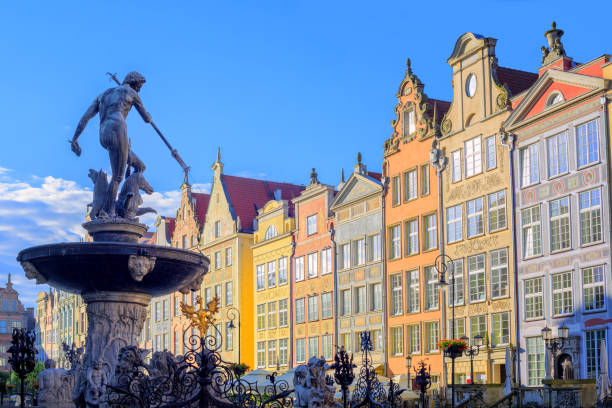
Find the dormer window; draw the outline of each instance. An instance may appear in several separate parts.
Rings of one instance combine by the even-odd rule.
[[[403,111],[402,124],[402,137],[406,137],[412,134],[416,131],[416,127],[415,112],[414,107],[411,107]]]
[[[274,225],[270,225],[267,229],[265,234],[265,238],[263,239],[267,240],[275,237],[278,235],[276,227]]]
[[[561,92],[553,92],[548,98],[547,102],[546,103],[547,106],[551,106],[556,104],[559,103],[564,102],[564,98]]]

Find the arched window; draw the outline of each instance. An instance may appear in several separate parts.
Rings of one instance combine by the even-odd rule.
[[[274,225],[270,225],[267,229],[265,235],[265,240],[267,240],[275,237],[278,235],[276,227]]]
[[[564,100],[562,93],[557,91],[550,94],[547,100],[546,104],[547,106],[551,106],[555,104],[563,102]]]

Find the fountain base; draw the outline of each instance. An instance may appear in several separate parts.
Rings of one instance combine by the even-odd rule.
[[[83,224],[82,225],[93,239],[94,242],[131,242],[136,243],[144,234],[148,230],[147,226],[136,221],[132,221],[116,217],[111,218],[101,218],[90,221]]]

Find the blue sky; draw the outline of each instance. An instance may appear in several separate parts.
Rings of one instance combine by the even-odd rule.
[[[360,150],[371,170],[380,170],[383,141],[390,136],[396,90],[404,74],[406,57],[411,57],[413,69],[424,83],[428,96],[447,100],[451,97],[450,70],[446,62],[457,37],[468,30],[498,39],[497,54],[501,65],[535,72],[540,62],[540,47],[546,43],[543,35],[554,19],[566,33],[563,39],[568,55],[581,62],[611,51],[609,21],[612,1],[590,1],[587,7],[577,7],[577,2],[509,1],[445,2],[380,1],[259,1],[177,2],[145,1],[63,2],[1,2],[0,7],[0,134],[4,144],[0,152],[0,283],[10,271],[28,304],[32,304],[38,288],[26,281],[14,258],[20,248],[47,242],[78,239],[85,204],[90,200],[88,168],[109,168],[106,153],[99,145],[95,117],[80,139],[84,154],[79,159],[71,153],[68,143],[83,112],[98,94],[111,85],[104,72],[117,72],[120,76],[138,69],[148,80],[141,93],[144,104],[159,127],[192,168],[192,181],[205,191],[211,179],[210,166],[220,145],[226,173],[296,183],[307,183],[310,167],[316,167],[322,182],[337,184],[341,166],[348,172]],[[134,150],[147,164],[148,179],[158,193],[148,199],[163,214],[172,215],[178,196],[176,192],[182,180],[181,171],[153,130],[133,112],[127,120]]]

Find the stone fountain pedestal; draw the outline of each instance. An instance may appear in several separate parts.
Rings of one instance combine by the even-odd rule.
[[[106,387],[115,371],[120,348],[137,344],[147,316],[147,308],[153,296],[160,296],[179,291],[186,293],[198,290],[210,261],[201,254],[176,248],[141,244],[137,242],[146,230],[146,226],[135,221],[116,218],[96,220],[83,224],[93,238],[95,242],[64,243],[39,246],[26,249],[20,252],[17,258],[24,269],[27,277],[65,291],[80,294],[87,306],[88,327],[83,365],[77,376],[73,391],[73,401],[77,407],[97,407],[103,404]]]

